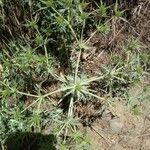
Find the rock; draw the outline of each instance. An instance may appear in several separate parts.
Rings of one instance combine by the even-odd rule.
[[[123,127],[123,123],[119,118],[115,118],[109,121],[111,130],[117,133],[121,132],[121,131]]]

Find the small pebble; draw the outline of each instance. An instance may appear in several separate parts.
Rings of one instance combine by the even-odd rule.
[[[117,133],[121,132],[121,131],[123,127],[123,123],[119,118],[115,118],[109,121],[111,130]]]

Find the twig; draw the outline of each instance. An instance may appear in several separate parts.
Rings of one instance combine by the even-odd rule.
[[[112,142],[108,141],[108,140],[105,136],[98,132],[96,128],[95,130],[95,127],[91,126],[92,130],[94,130],[100,137],[104,139],[104,140],[107,144],[108,145],[110,146],[111,144],[110,143]]]

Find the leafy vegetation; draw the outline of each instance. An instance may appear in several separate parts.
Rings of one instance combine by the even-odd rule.
[[[1,148],[5,150],[5,144],[10,134],[17,132],[24,132],[53,134],[57,139],[55,146],[59,149],[88,149],[90,142],[78,129],[78,125],[82,120],[75,115],[75,106],[81,102],[86,101],[93,101],[96,99],[103,105],[107,107],[112,102],[108,101],[110,97],[120,97],[126,100],[127,104],[131,104],[131,98],[127,96],[129,88],[136,83],[144,81],[145,77],[149,76],[150,66],[149,62],[150,56],[149,52],[144,50],[139,40],[131,37],[124,41],[119,54],[112,50],[108,53],[109,61],[98,69],[97,75],[89,76],[82,66],[82,54],[91,52],[93,48],[90,44],[95,35],[103,35],[101,40],[112,37],[109,43],[111,44],[115,38],[119,25],[122,24],[125,26],[129,24],[125,14],[126,10],[122,10],[117,1],[111,6],[107,5],[106,1],[95,2],[80,0],[13,0],[0,0],[0,46],[1,50],[0,55],[0,140]],[[92,88],[94,83],[98,84],[98,89]],[[131,110],[135,108],[132,104]],[[48,145],[44,150],[49,149]],[[102,90],[98,94],[99,89]]]

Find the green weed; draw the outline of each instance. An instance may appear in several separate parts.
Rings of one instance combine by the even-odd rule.
[[[1,36],[0,41],[0,126],[0,143],[3,150],[6,141],[12,133],[20,132],[41,133],[53,134],[58,139],[56,146],[59,149],[87,149],[90,143],[86,137],[79,132],[78,127],[80,119],[75,116],[74,109],[77,103],[85,101],[97,99],[103,105],[110,104],[111,97],[119,97],[125,99],[130,109],[136,114],[138,114],[138,102],[143,100],[140,96],[135,104],[132,98],[127,91],[135,84],[144,81],[145,77],[149,76],[150,67],[149,60],[149,52],[141,51],[142,47],[140,41],[136,38],[131,38],[123,42],[126,44],[122,48],[123,53],[115,54],[113,52],[109,55],[109,62],[101,67],[95,76],[90,76],[82,72],[83,68],[81,58],[82,53],[93,53],[91,40],[95,40],[95,35],[100,34],[104,35],[105,40],[111,32],[116,33],[116,25],[121,21],[128,22],[124,17],[124,10],[120,10],[118,1],[113,5],[113,15],[110,11],[111,7],[106,5],[102,0],[98,3],[94,3],[94,7],[90,13],[92,3],[82,0],[37,0],[32,1],[16,0],[12,1],[8,0],[4,1],[0,0],[0,32]],[[66,111],[60,107],[61,103],[66,103]],[[93,88],[95,82],[98,86]],[[104,92],[98,93],[99,89]],[[76,61],[73,61],[74,56]],[[99,16],[94,16],[95,14]]]

